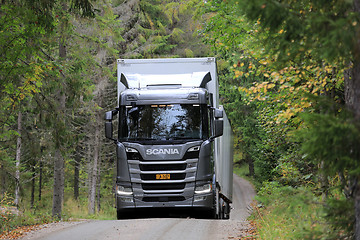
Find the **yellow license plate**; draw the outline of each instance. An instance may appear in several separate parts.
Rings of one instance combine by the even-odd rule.
[[[156,180],[166,180],[170,179],[170,174],[156,174]]]

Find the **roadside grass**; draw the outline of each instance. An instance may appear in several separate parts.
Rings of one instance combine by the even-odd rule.
[[[18,208],[14,204],[13,198],[8,194],[5,193],[2,199],[0,199],[0,239],[16,239],[20,237],[22,233],[29,231],[34,228],[29,227],[57,221],[59,220],[52,217],[52,192],[50,188],[49,189],[43,188],[41,201],[35,199],[33,207],[30,206],[30,196],[23,196]],[[88,212],[88,204],[86,195],[86,191],[82,193],[78,200],[74,200],[71,191],[65,188],[65,195],[62,218],[61,221],[73,221],[87,219],[110,220],[116,220],[116,211],[114,207],[114,201],[113,194],[109,192],[108,196],[102,196],[101,203],[101,209],[94,214],[90,215]]]
[[[45,210],[45,208],[40,207],[36,210],[34,209],[30,209],[26,204],[20,203],[19,209],[14,206],[13,199],[6,194],[4,196],[0,201],[0,239],[16,239],[22,236],[25,232],[29,231],[38,225],[48,223],[53,221],[51,214]]]
[[[288,186],[281,186],[275,182],[266,182],[260,190],[256,198],[258,204],[254,209],[252,217],[256,223],[258,232],[257,234],[259,239],[331,239],[329,233],[330,226],[326,222],[323,205],[319,196],[314,195],[311,189],[303,187],[295,188]]]
[[[235,164],[234,167],[234,173],[239,176],[248,180],[250,180],[248,166],[244,165],[246,164],[238,165],[240,164]]]
[[[252,206],[253,210],[252,214],[249,218],[250,221],[255,223],[257,232],[251,236],[255,239],[331,239],[338,239],[339,235],[333,232],[330,225],[325,217],[326,213],[324,207],[326,204],[322,201],[321,196],[314,194],[314,189],[303,187],[298,187],[284,186],[276,182],[265,182],[261,184],[253,178],[249,176],[249,170],[247,164],[234,164],[234,173],[252,183],[257,188],[257,195]]]
[[[75,200],[72,198],[70,198],[65,202],[64,207],[64,214],[68,220],[92,219],[105,220],[114,220],[116,217],[116,211],[114,207],[114,201],[112,198],[104,199],[102,201],[100,211],[96,210],[95,214],[89,214],[88,209],[88,205],[87,198],[80,198],[79,200]]]

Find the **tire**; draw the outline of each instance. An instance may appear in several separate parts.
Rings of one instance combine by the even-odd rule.
[[[117,210],[117,220],[121,220],[122,218],[122,216],[121,211]]]
[[[225,204],[226,204],[222,198],[220,198],[219,203],[220,212],[219,219],[225,219]]]
[[[220,198],[219,189],[217,186],[214,199],[215,210],[214,219],[221,219],[222,217],[222,210],[221,203],[222,199]]]
[[[118,220],[129,219],[131,215],[129,214],[132,214],[128,211],[121,210],[117,210],[117,218]]]
[[[225,203],[223,210],[223,219],[230,219],[230,204],[226,202]]]

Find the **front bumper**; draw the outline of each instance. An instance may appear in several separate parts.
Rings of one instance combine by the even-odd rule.
[[[123,196],[117,195],[116,200],[116,204],[117,210],[128,209],[128,210],[132,209],[153,208],[190,208],[209,209],[213,209],[214,205],[214,197],[212,193],[206,194],[200,194],[178,202],[179,196],[175,196],[163,195],[153,196],[148,198],[144,197],[140,199],[132,196]]]

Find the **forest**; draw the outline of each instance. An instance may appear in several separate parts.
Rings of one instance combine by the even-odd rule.
[[[0,206],[20,213],[0,211],[0,233],[21,226],[78,218],[114,219],[115,158],[111,142],[104,140],[104,113],[116,107],[116,58],[216,57],[221,90],[220,97],[230,119],[235,136],[235,153],[234,164],[239,172],[256,186],[257,194],[251,219],[257,226],[257,239],[360,239],[360,4],[360,0],[206,0],[64,0],[1,0],[0,8]]]

